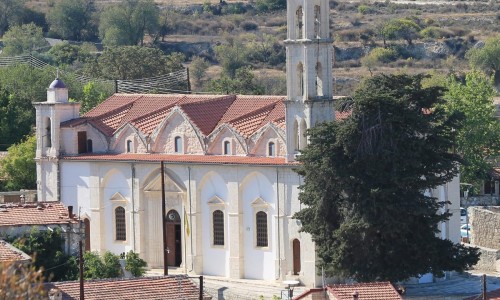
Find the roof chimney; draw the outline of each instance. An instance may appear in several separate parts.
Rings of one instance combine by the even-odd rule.
[[[68,214],[70,219],[73,218],[73,206],[68,206]]]
[[[359,295],[360,294],[356,291],[355,290],[352,294],[353,300],[357,300]]]

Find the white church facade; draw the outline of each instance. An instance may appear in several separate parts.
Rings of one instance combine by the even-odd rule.
[[[168,266],[183,268],[188,273],[276,281],[294,278],[309,286],[320,286],[314,244],[309,234],[300,232],[300,223],[292,217],[301,207],[298,196],[301,178],[294,170],[296,157],[307,143],[303,132],[318,122],[331,121],[335,119],[332,72],[333,51],[330,37],[328,0],[288,0],[287,75],[287,96],[115,94],[84,115],[79,117],[80,104],[68,101],[68,91],[63,82],[57,78],[49,87],[46,102],[36,103],[37,149],[36,153],[38,201],[60,201],[77,209],[87,228],[86,249],[102,252],[107,250],[117,253],[136,251],[153,268],[161,268],[163,264],[163,224],[166,228]],[[459,209],[458,180],[431,192],[439,199],[453,202],[447,208],[456,213],[442,228],[443,237],[458,241],[458,215]],[[166,214],[162,216],[162,175],[159,168],[162,160],[165,166],[164,178],[166,201]]]

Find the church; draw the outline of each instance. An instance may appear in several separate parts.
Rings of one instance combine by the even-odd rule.
[[[286,45],[287,95],[279,96],[168,94],[115,94],[84,115],[79,115],[80,103],[68,102],[68,91],[61,79],[55,79],[47,90],[47,101],[35,103],[37,146],[36,154],[38,201],[59,201],[74,208],[86,225],[85,249],[103,253],[108,250],[118,254],[132,250],[140,254],[150,268],[162,268],[164,262],[163,225],[166,229],[167,264],[193,274],[275,281],[294,279],[307,286],[321,285],[314,245],[310,235],[300,231],[301,223],[292,216],[302,208],[298,198],[301,177],[293,171],[297,166],[296,158],[308,142],[303,133],[316,123],[335,120],[332,70],[333,50],[329,24],[329,2],[325,0],[288,0],[287,16],[288,28]],[[453,202],[447,208],[459,212],[458,179],[432,192],[439,199]],[[442,237],[458,241],[458,213],[442,227]],[[162,188],[165,192],[165,207],[162,208]]]

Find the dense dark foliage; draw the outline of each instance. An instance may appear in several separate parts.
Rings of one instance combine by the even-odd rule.
[[[303,231],[311,233],[316,245],[317,253],[327,274],[345,276],[361,281],[389,280],[398,281],[430,272],[440,277],[447,270],[462,271],[478,261],[478,249],[465,247],[440,238],[438,225],[451,215],[446,211],[448,203],[438,202],[428,191],[446,183],[458,174],[459,156],[449,151],[455,146],[455,136],[453,132],[458,126],[460,117],[455,114],[448,115],[436,105],[442,103],[443,90],[438,87],[422,88],[421,83],[423,76],[398,75],[394,76],[381,75],[370,78],[360,86],[352,99],[343,99],[340,109],[351,113],[346,120],[318,125],[309,132],[310,145],[302,152],[300,173],[304,178],[299,199],[307,207],[295,215],[302,223]]]

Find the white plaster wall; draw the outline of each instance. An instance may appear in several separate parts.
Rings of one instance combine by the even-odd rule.
[[[108,151],[108,146],[106,138],[104,135],[92,126],[86,125],[79,126],[71,128],[61,128],[61,152],[68,155],[78,155],[78,131],[86,131],[87,135],[87,139],[91,139],[93,151],[91,152],[98,153],[102,153]]]
[[[123,128],[123,129],[116,133],[111,142],[111,151],[118,153],[127,153],[127,142],[128,140],[132,141],[132,146],[131,153],[141,153],[140,150],[145,152],[145,148],[141,140],[137,136],[136,132],[131,126],[127,126]]]
[[[274,267],[275,263],[276,250],[275,239],[276,234],[275,217],[276,212],[275,210],[276,192],[268,178],[257,172],[253,172],[244,179],[240,188],[241,198],[243,208],[244,244],[244,277],[251,279],[275,280],[276,276]],[[268,216],[268,247],[262,248],[256,247],[255,214],[262,209],[256,209],[250,204],[258,198],[260,198],[269,204],[266,212]]]
[[[209,172],[202,180],[199,188],[202,213],[202,224],[206,224],[202,228],[202,250],[204,258],[203,261],[203,272],[208,275],[223,276],[229,276],[229,245],[228,240],[229,236],[228,211],[228,191],[226,182],[217,172]],[[213,226],[211,213],[215,210],[221,210],[224,214],[224,234],[225,232],[224,246],[213,245]],[[214,200],[214,197],[217,197],[225,203],[221,205],[217,204],[208,204],[209,201]]]

